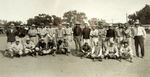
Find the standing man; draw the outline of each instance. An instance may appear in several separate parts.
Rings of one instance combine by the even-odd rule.
[[[11,48],[11,46],[15,41],[16,33],[16,29],[13,27],[15,26],[12,22],[9,26],[10,30],[9,28],[6,32],[7,38],[7,48],[8,50],[10,46]]]
[[[132,46],[132,43],[133,33],[131,29],[131,26],[128,24],[124,25],[126,26],[124,33],[125,33],[125,38],[128,43],[129,46]]]
[[[56,30],[56,39],[57,45],[57,49],[59,49],[59,45],[60,43],[58,42],[63,42],[64,38],[64,34],[65,34],[63,27],[62,29],[62,24],[59,24],[58,28]]]
[[[77,23],[74,25],[76,25],[73,29],[73,34],[76,48],[76,50],[82,50],[80,49],[81,47],[81,40],[82,30],[80,26],[81,24],[79,22],[75,22]]]
[[[112,25],[110,25],[108,30],[107,31],[106,35],[107,43],[108,44],[110,44],[110,42],[114,42],[116,35],[115,36],[115,31]]]
[[[97,28],[96,30],[96,26],[92,26],[91,33],[90,31],[91,40],[93,47],[95,47],[99,40],[98,35],[99,37],[99,32]]]
[[[106,28],[104,26],[100,26],[98,30],[99,30],[99,34],[98,32],[99,38],[99,44],[103,50],[104,46],[105,48],[104,43],[106,36]]]
[[[71,27],[70,27],[69,23],[64,22],[63,25],[66,27],[64,28],[65,34],[65,38],[68,42],[68,43],[72,41],[72,36],[73,32]]]
[[[134,36],[135,44],[136,56],[139,57],[139,47],[138,49],[139,45],[141,49],[141,58],[145,57],[144,56],[144,40],[146,37],[146,31],[145,30],[138,21],[135,23]]]
[[[68,45],[67,49],[70,50],[71,50],[71,45],[73,44],[71,44],[73,37],[72,36],[73,32],[71,27],[70,27],[69,23],[64,22],[63,25],[66,27],[64,28],[65,34],[65,41],[68,42],[64,44],[68,44]]]
[[[31,25],[33,26],[29,29],[28,34],[30,38],[34,43],[36,46],[38,42],[38,35],[37,37],[38,32],[34,24]]]
[[[90,40],[90,35],[91,29],[89,28],[87,23],[86,23],[84,28],[83,29],[82,33],[83,37],[83,43],[84,45],[87,41],[88,45],[91,45]]]

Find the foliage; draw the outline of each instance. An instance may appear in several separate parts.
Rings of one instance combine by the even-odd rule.
[[[49,25],[51,24],[49,23],[53,23],[53,25],[57,26],[60,22],[61,24],[61,18],[54,15],[51,16],[47,14],[39,14],[38,16],[34,16],[34,18],[30,18],[27,20],[27,24],[30,25],[35,24],[37,26],[43,26],[40,24],[44,24],[44,26]]]
[[[96,18],[92,18],[89,20],[88,21],[90,25],[90,26],[94,26],[95,25],[100,27],[104,26],[108,26],[109,25],[105,20]]]
[[[142,9],[133,14],[129,15],[128,18],[130,19],[129,22],[131,24],[132,24],[138,19],[139,20],[141,24],[150,24],[150,5],[144,5],[146,6]]]
[[[85,22],[84,20],[88,19],[87,18],[85,13],[83,12],[78,12],[75,10],[71,11],[69,11],[64,13],[63,17],[63,21],[67,22],[68,23],[72,26],[78,21],[79,22],[82,24],[86,23]]]

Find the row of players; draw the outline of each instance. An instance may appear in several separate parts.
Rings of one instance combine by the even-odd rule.
[[[24,43],[19,39],[15,39],[17,40],[8,48],[4,54],[6,56],[10,56],[12,59],[15,55],[17,57],[29,55],[34,56],[40,55],[41,56],[51,54],[54,56],[56,55],[56,53],[69,55],[71,52],[71,51],[69,47],[68,43],[66,39],[60,40],[59,39],[56,43],[53,39],[49,39],[48,44],[48,46],[46,46],[46,44],[43,38],[40,39],[37,45],[35,45],[31,39],[27,37]],[[80,56],[81,58],[85,57],[87,58],[91,58],[95,61],[96,60],[102,61],[103,58],[108,59],[106,58],[111,58],[116,59],[120,61],[122,60],[120,59],[127,59],[131,62],[132,62],[133,54],[132,50],[127,41],[122,42],[120,47],[118,48],[117,44],[113,41],[106,40],[108,41],[105,42],[109,42],[109,45],[106,46],[102,44],[99,43],[101,42],[97,42],[94,46],[89,45],[89,43],[85,42],[84,43],[81,48],[80,53],[81,51]]]

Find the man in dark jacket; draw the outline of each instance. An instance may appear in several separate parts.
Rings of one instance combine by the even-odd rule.
[[[87,42],[89,46],[90,44],[90,35],[91,29],[87,26],[89,25],[85,24],[85,28],[84,26],[82,33],[83,37],[83,45],[86,41]]]
[[[73,34],[76,47],[76,50],[80,50],[81,46],[81,40],[82,30],[80,26],[80,23],[78,22],[76,22],[76,25],[73,29]]]
[[[109,30],[108,28],[106,35],[106,38],[108,42],[108,44],[111,42],[113,42],[115,38],[115,29],[114,31],[113,26],[109,26]]]
[[[7,39],[7,48],[8,48],[15,42],[16,32],[15,28],[13,27],[15,26],[12,22],[9,27],[11,28],[6,31]]]

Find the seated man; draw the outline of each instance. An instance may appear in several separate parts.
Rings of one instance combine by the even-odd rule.
[[[53,39],[49,39],[48,46],[48,51],[47,49],[48,53],[49,53],[53,55],[54,57],[56,53],[56,45]]]
[[[120,54],[121,58],[126,59],[130,59],[130,62],[132,62],[133,54],[132,48],[129,46],[128,42],[124,42],[120,49]]]
[[[19,57],[22,56],[23,52],[23,46],[20,39],[16,39],[15,43],[13,43],[11,48],[7,50],[12,53],[11,55],[12,57],[15,56]]]
[[[24,44],[24,55],[31,54],[29,55],[36,56],[36,53],[34,49],[35,48],[35,44],[32,42],[30,38],[27,38],[25,43]]]
[[[86,41],[85,43],[82,47],[81,50],[83,53],[83,55],[81,55],[81,59],[84,57],[89,57],[91,54],[91,48]]]
[[[57,52],[62,54],[66,54],[68,57],[68,55],[70,52],[68,45],[68,41],[67,43],[66,39],[62,40],[64,41],[59,40],[57,46],[58,48],[57,49],[58,51]]]
[[[38,43],[35,49],[36,51],[36,53],[37,51],[39,55],[42,56],[47,53],[46,44],[47,43],[45,43],[43,38],[41,38]]]
[[[101,47],[98,43],[92,48],[92,52],[91,56],[95,62],[96,57],[99,61],[102,61],[102,56],[103,58],[102,51],[102,45]]]
[[[109,47],[106,48],[106,50],[104,58],[119,59],[119,54],[118,50],[117,45],[115,45],[113,41],[109,43],[111,44],[107,46]]]

